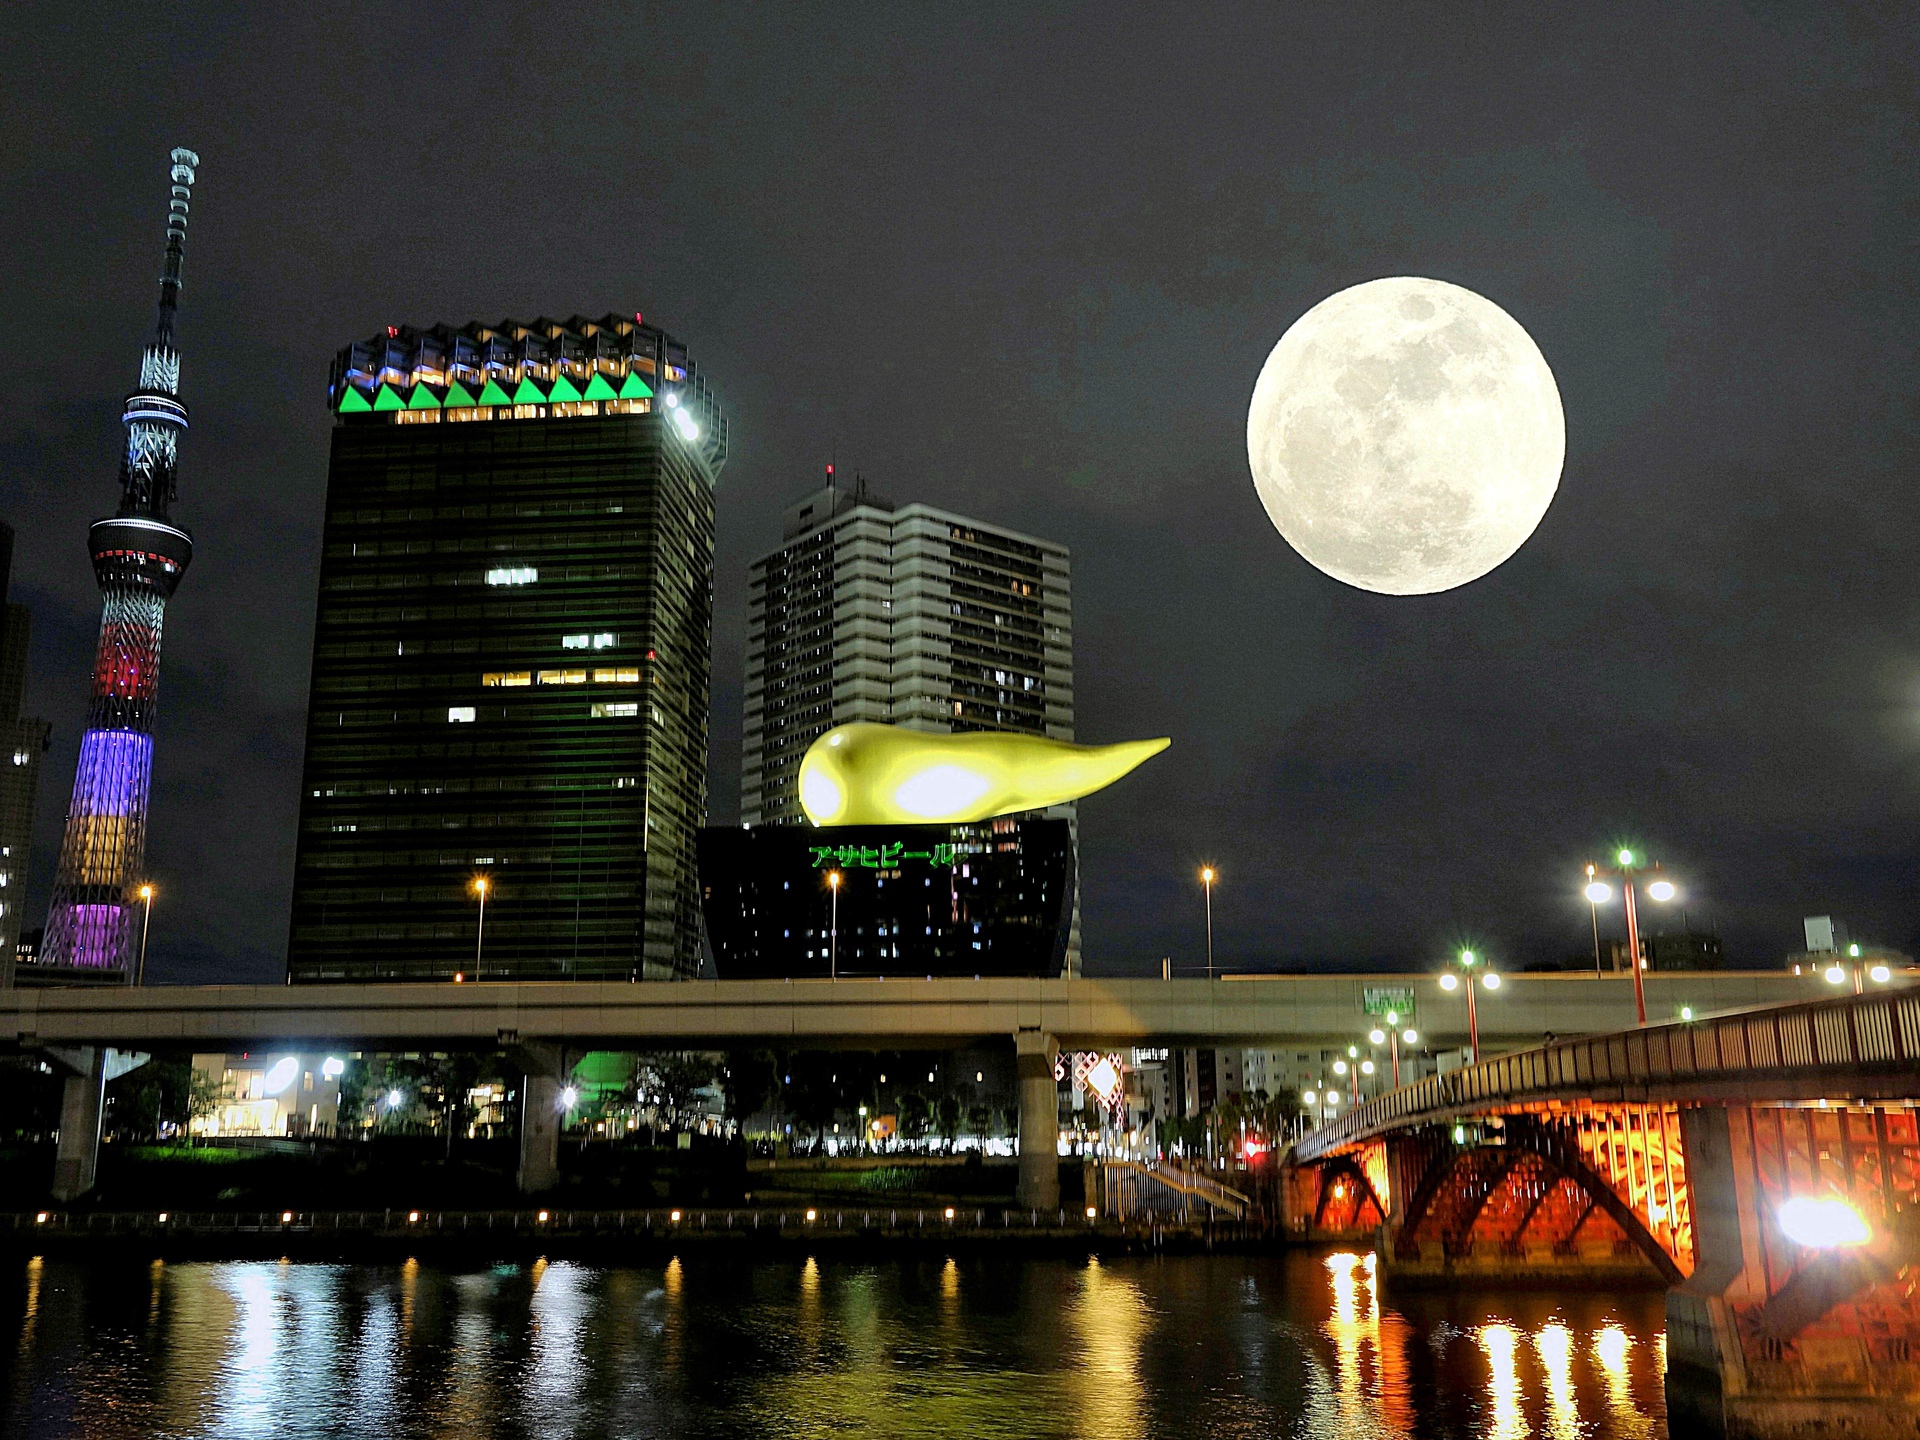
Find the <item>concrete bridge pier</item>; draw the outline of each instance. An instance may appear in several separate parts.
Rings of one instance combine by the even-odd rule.
[[[1768,1166],[1755,1160],[1776,1115],[1756,1107],[1696,1106],[1681,1110],[1693,1211],[1695,1269],[1668,1293],[1668,1410],[1674,1434],[1686,1427],[1727,1440],[1790,1440],[1839,1434],[1852,1440],[1913,1439],[1920,1426],[1920,1311],[1902,1278],[1918,1258],[1909,1227],[1877,1235],[1868,1247],[1798,1254],[1778,1233],[1772,1205],[1755,1180]],[[1876,1231],[1885,1232],[1891,1216],[1875,1216]]]
[[[64,1084],[52,1190],[54,1201],[64,1204],[74,1201],[95,1187],[106,1083],[146,1063],[149,1055],[139,1052],[126,1052],[103,1046],[84,1046],[73,1048],[48,1047],[42,1052],[68,1071]]]
[[[1040,1031],[1023,1029],[1016,1034],[1016,1069],[1019,1099],[1019,1169],[1016,1190],[1016,1204],[1034,1210],[1055,1210],[1059,1204],[1058,1137],[1058,1092],[1054,1069],[1059,1050],[1055,1037]]]
[[[565,1082],[565,1049],[557,1045],[522,1043],[513,1049],[523,1069],[517,1182],[520,1192],[532,1195],[552,1188],[558,1182],[560,1141],[563,1124],[561,1097]]]

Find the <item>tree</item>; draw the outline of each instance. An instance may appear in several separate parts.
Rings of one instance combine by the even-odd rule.
[[[216,1115],[224,1099],[225,1086],[221,1075],[195,1068],[189,1074],[187,1105],[189,1128],[194,1120],[204,1121]]]
[[[917,1141],[926,1137],[932,1121],[931,1110],[927,1096],[919,1090],[904,1090],[897,1094],[899,1131],[904,1138]]]
[[[841,1103],[838,1064],[835,1056],[819,1052],[798,1052],[789,1057],[785,1073],[791,1079],[786,1088],[786,1106],[798,1122],[814,1132],[817,1140],[823,1142],[827,1128],[837,1117]]]
[[[649,1075],[654,1089],[671,1118],[676,1119],[689,1108],[696,1093],[713,1082],[720,1067],[718,1055],[711,1052],[652,1052],[639,1057]]]
[[[190,1093],[194,1074],[190,1056],[177,1054],[166,1056],[158,1055],[110,1083],[106,1092],[113,1104],[112,1123],[121,1134],[157,1138],[164,1123],[184,1128],[190,1117]]]
[[[935,1114],[939,1131],[951,1152],[958,1133],[961,1111],[960,1102],[949,1092],[940,1096],[935,1104]]]
[[[727,1117],[739,1125],[767,1108],[779,1085],[775,1056],[771,1050],[735,1050],[724,1053],[721,1065],[721,1080]]]

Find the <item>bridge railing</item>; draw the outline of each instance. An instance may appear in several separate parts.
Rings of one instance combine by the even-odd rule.
[[[1630,1031],[1558,1041],[1482,1061],[1384,1094],[1309,1132],[1293,1147],[1297,1159],[1316,1160],[1369,1136],[1423,1118],[1436,1118],[1487,1103],[1584,1090],[1605,1085],[1664,1083],[1768,1072],[1814,1072],[1911,1065],[1920,1062],[1920,990],[1903,990],[1840,997],[1651,1026]]]

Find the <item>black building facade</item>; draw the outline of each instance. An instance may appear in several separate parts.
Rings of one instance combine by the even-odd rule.
[[[705,810],[714,482],[725,460],[725,419],[679,343],[652,326],[614,317],[389,332],[341,351],[329,391],[338,422],[333,433],[289,957],[293,981],[494,978],[658,979],[693,974],[700,954],[695,841]]]
[[[805,826],[711,827],[700,836],[701,898],[718,973],[722,979],[846,976],[1058,976],[1065,956],[1075,883],[1069,822],[1027,814],[967,825],[811,827]]]

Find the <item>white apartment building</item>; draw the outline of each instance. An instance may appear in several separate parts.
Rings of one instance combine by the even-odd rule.
[[[784,516],[782,544],[751,565],[740,817],[747,826],[805,823],[796,788],[800,761],[813,741],[833,726],[855,722],[892,723],[930,731],[1009,731],[1073,740],[1070,553],[1061,545],[920,504],[898,507],[856,483],[836,484],[830,468],[827,486],[789,507]],[[1067,959],[1071,970],[1079,969],[1078,886]],[[1047,813],[1075,821],[1070,804]]]
[[[340,1055],[267,1052],[256,1054],[200,1053],[192,1057],[196,1091],[188,1131],[197,1136],[323,1136],[333,1134],[338,1122],[341,1076],[346,1065]]]

